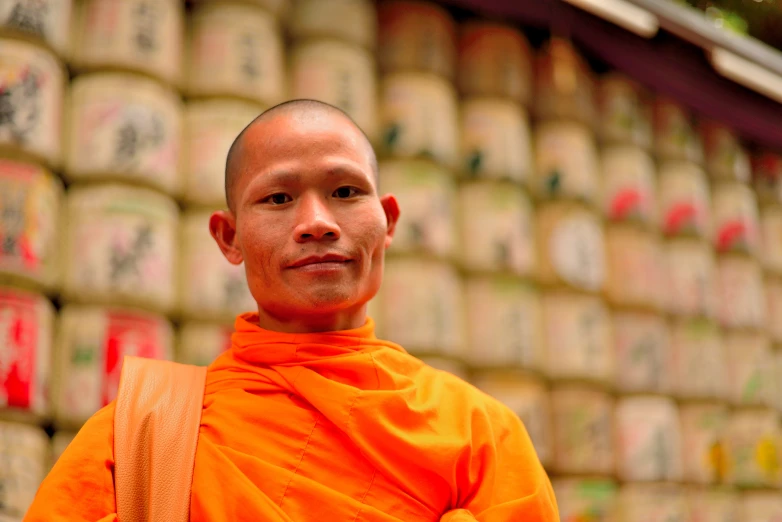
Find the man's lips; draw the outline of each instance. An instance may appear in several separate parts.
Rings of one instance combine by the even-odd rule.
[[[287,267],[290,268],[299,268],[314,265],[322,265],[327,266],[332,265],[343,264],[351,261],[350,258],[336,254],[330,254],[322,256],[310,256],[296,261]]]

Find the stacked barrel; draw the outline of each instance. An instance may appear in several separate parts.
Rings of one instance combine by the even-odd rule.
[[[174,0],[160,2],[91,0],[75,3],[69,61],[73,76],[64,118],[64,160],[62,174],[68,184],[63,219],[61,307],[53,360],[52,391],[52,414],[57,430],[76,431],[88,417],[115,398],[123,355],[173,359],[173,327],[168,316],[175,308],[179,208],[175,199],[181,190],[182,106],[177,88],[181,80],[180,60],[184,19],[184,8]]]
[[[538,261],[531,192],[533,172],[529,110],[533,95],[533,53],[526,38],[517,28],[492,22],[469,20],[462,24],[460,33],[458,83],[461,97],[459,213],[460,263],[463,271],[467,336],[466,357],[472,369],[471,379],[475,385],[506,403],[521,417],[542,461],[547,464],[552,458],[551,428],[548,422],[548,395],[542,375],[545,368],[540,296],[536,283]]]
[[[611,313],[602,297],[614,275],[606,266],[605,238],[606,232],[601,214],[600,171],[596,131],[595,78],[584,60],[567,39],[552,37],[539,52],[536,60],[535,95],[535,173],[533,191],[537,199],[536,227],[539,261],[539,279],[542,286],[543,325],[547,375],[551,382],[551,415],[553,430],[553,457],[550,468],[558,496],[578,497],[588,490],[600,498],[615,487],[610,480],[614,471],[613,400],[609,393],[615,365],[612,340]]]
[[[378,132],[376,68],[377,17],[376,8],[372,0],[294,0],[289,18],[289,30],[291,37],[289,85],[291,99],[315,99],[338,107],[347,113],[376,145]]]
[[[402,213],[386,263],[383,286],[374,304],[380,334],[438,365],[461,374],[461,356],[465,340],[461,282],[455,261],[458,252],[457,229],[457,191],[455,173],[458,160],[458,99],[454,83],[457,57],[457,25],[445,9],[433,3],[392,0],[378,3],[378,60],[380,68],[380,90],[378,152],[380,157],[379,184],[381,193],[394,193],[398,198]]]
[[[63,214],[63,183],[56,174],[62,168],[64,147],[62,125],[67,77],[64,61],[67,51],[71,11],[70,1],[50,1],[38,6],[12,1],[0,11],[0,111],[4,115],[0,119],[0,463],[0,518],[21,519],[48,467],[49,445],[47,434],[40,426],[51,410],[52,347],[55,329],[55,309],[50,299],[61,291],[60,270],[63,254],[60,244]]]

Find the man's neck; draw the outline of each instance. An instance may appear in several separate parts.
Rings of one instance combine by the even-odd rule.
[[[259,325],[262,329],[286,333],[312,333],[342,331],[358,328],[364,325],[366,321],[366,305],[364,304],[355,309],[344,310],[334,314],[312,315],[299,315],[292,318],[275,316],[259,308]]]

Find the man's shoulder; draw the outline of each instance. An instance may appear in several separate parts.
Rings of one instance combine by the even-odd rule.
[[[516,414],[503,403],[460,377],[447,371],[435,368],[424,363],[427,374],[426,378],[434,382],[442,389],[443,395],[442,400],[444,404],[449,404],[456,408],[462,408],[474,415],[484,415],[490,423],[498,423],[505,424],[517,420]]]

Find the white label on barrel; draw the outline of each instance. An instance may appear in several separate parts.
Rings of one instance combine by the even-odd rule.
[[[63,97],[65,79],[63,71],[55,58],[48,51],[27,43],[5,40],[0,49],[0,90],[4,101],[0,123],[0,144],[13,146],[40,157],[51,165],[56,165],[60,162],[61,148],[61,128]]]
[[[603,231],[598,220],[591,214],[575,213],[562,218],[553,231],[549,239],[547,246],[551,262],[558,276],[567,283],[577,288],[592,291],[597,291],[603,286],[605,278],[605,256]]]
[[[664,319],[656,314],[649,314],[629,312],[615,312],[612,317],[612,322],[616,355],[616,385],[621,391],[636,392],[642,391],[651,392],[668,392],[672,384],[668,369],[668,361],[670,354],[670,332]]]
[[[505,270],[521,275],[532,275],[535,269],[536,255],[531,202],[519,187],[508,185],[500,185],[489,182],[462,183],[459,191],[460,203],[462,259],[467,267],[479,270]]]
[[[65,52],[68,42],[71,16],[72,0],[4,0],[0,5],[0,26],[36,37],[48,43],[60,53]]]
[[[614,355],[608,311],[598,297],[564,293],[549,293],[543,295],[544,334],[548,357],[547,368],[549,376],[556,378],[577,377],[607,381],[612,378],[614,369]]]

